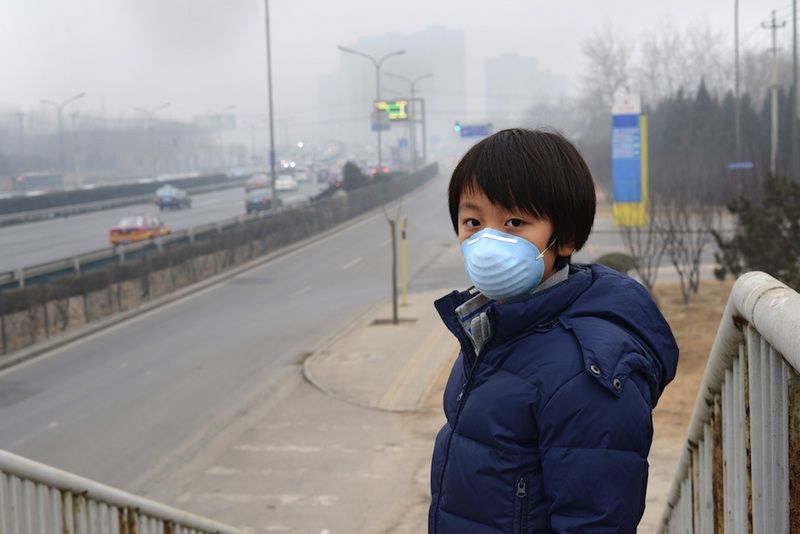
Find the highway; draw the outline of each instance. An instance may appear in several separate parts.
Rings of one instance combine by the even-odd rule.
[[[160,212],[152,202],[142,204],[25,224],[0,227],[0,272],[8,271],[79,255],[108,246],[108,230],[126,215],[141,213],[155,213],[175,231],[244,214],[245,193],[242,187],[229,189],[192,196],[193,206],[188,210]],[[278,194],[287,205],[305,200],[319,191],[320,186],[313,182],[300,183],[300,190],[295,192],[282,192]]]
[[[333,235],[188,298],[75,343],[46,357],[0,373],[0,447],[123,488],[173,453],[215,417],[233,407],[255,389],[270,384],[281,371],[317,346],[321,339],[335,333],[376,302],[389,296],[390,254],[388,226],[381,212]],[[446,177],[440,176],[406,200],[402,207],[409,220],[410,273],[420,286],[465,287],[468,281],[458,260],[441,265],[435,261],[443,254],[457,252],[446,208]]]

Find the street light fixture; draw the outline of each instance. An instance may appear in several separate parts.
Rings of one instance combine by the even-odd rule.
[[[63,110],[67,105],[84,97],[85,97],[86,93],[82,92],[69,98],[60,103],[45,99],[41,99],[41,104],[50,105],[56,108],[57,112],[59,133],[59,146],[60,168],[62,175],[65,173],[65,158],[64,151],[63,128]]]
[[[416,139],[416,102],[415,98],[416,90],[416,85],[419,81],[433,77],[433,73],[427,73],[419,76],[413,79],[400,75],[388,72],[384,72],[386,76],[404,81],[408,83],[410,87],[411,108],[410,133],[411,170],[416,172],[417,166]],[[423,162],[424,164],[426,157],[426,137],[424,111],[422,120],[423,130]]]
[[[151,171],[155,174],[155,147],[153,141],[153,135],[152,131],[153,127],[153,118],[156,113],[170,106],[171,102],[165,102],[151,109],[139,108],[140,107],[134,108],[134,111],[144,114],[147,118],[148,144],[151,156]]]
[[[401,50],[389,53],[377,59],[365,53],[352,49],[341,46],[337,47],[343,52],[360,56],[370,61],[376,69],[376,102],[381,100],[380,70],[383,63],[388,59],[395,56],[403,55],[407,52],[405,50]],[[377,163],[378,169],[382,167],[381,127],[379,122],[377,129]]]

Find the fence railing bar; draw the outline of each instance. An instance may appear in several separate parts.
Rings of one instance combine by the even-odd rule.
[[[63,524],[58,526],[60,533],[79,534],[98,531],[99,517],[99,503],[120,509],[135,509],[142,518],[149,520],[149,530],[153,531],[158,522],[169,521],[206,533],[241,534],[237,529],[151,501],[10,453],[0,450],[0,481],[4,490],[7,488],[11,496],[10,510],[5,513],[11,518],[10,533],[33,532],[35,503],[35,483],[58,489],[61,493]]]
[[[735,532],[788,532],[800,507],[800,486],[792,469],[795,462],[793,454],[800,446],[800,430],[793,429],[793,398],[800,394],[791,390],[789,384],[800,368],[800,295],[767,274],[755,272],[743,275],[734,285],[715,339],[689,426],[686,443],[661,521],[660,531],[677,532],[687,528],[693,532],[717,532],[723,529]],[[718,440],[714,439],[715,423],[718,419],[723,434]]]

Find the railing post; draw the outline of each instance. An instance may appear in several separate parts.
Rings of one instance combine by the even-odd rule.
[[[715,399],[712,418],[712,469],[713,474],[712,479],[713,505],[713,532],[716,534],[722,534],[724,531],[724,512],[725,508],[724,497],[723,441],[722,412],[720,395],[716,395]]]
[[[789,519],[788,530],[790,534],[800,534],[800,374],[793,369],[789,369],[788,386],[788,445],[789,493],[788,497]]]

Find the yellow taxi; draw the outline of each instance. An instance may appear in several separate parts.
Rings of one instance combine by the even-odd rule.
[[[170,227],[153,215],[143,214],[124,217],[118,224],[110,229],[109,234],[109,240],[112,245],[126,244],[149,239],[169,234],[171,231]]]

